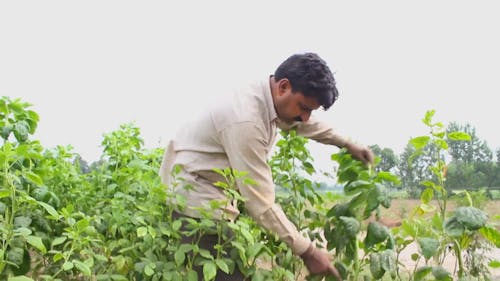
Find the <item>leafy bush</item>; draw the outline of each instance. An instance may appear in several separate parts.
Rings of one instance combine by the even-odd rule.
[[[211,280],[221,272],[231,272],[238,268],[245,276],[254,280],[295,280],[303,278],[305,270],[301,260],[280,240],[260,227],[244,212],[235,222],[214,220],[212,214],[223,202],[212,201],[200,220],[173,217],[174,209],[184,207],[185,200],[173,192],[174,185],[182,184],[178,168],[171,171],[176,179],[171,186],[163,186],[157,174],[164,149],[144,149],[139,129],[133,124],[123,124],[118,130],[104,135],[102,143],[103,153],[99,161],[87,165],[70,146],[59,146],[48,150],[33,138],[39,119],[28,103],[3,97],[0,102],[0,279],[11,281],[42,280],[196,280]],[[494,225],[488,223],[488,218],[474,203],[483,199],[475,194],[464,197],[463,206],[451,214],[447,212],[443,170],[444,164],[439,159],[431,169],[435,176],[425,182],[418,213],[432,213],[431,220],[414,217],[404,221],[401,227],[390,230],[376,222],[368,222],[364,220],[392,202],[388,188],[399,181],[390,173],[366,167],[343,150],[331,157],[339,164],[337,176],[346,196],[341,197],[328,192],[318,192],[319,185],[307,178],[315,172],[311,156],[305,147],[307,140],[291,132],[281,134],[277,152],[269,162],[277,185],[283,189],[276,197],[286,213],[302,232],[336,254],[335,265],[347,280],[390,278],[401,278],[402,268],[398,261],[399,254],[409,243],[416,242],[420,248],[414,259],[424,259],[427,265],[413,269],[413,280],[423,280],[431,275],[438,280],[451,280],[453,274],[441,268],[442,257],[451,251],[459,258],[466,251],[465,259],[458,261],[458,277],[485,276],[486,264],[498,267],[499,261],[485,261],[480,252],[490,245],[500,247],[500,235]],[[222,180],[214,184],[225,192],[229,200],[243,201],[235,187],[236,180],[250,181],[244,171],[216,170]],[[446,149],[445,134],[438,130],[427,136],[412,139],[417,154],[426,142],[433,142],[442,149]],[[221,238],[212,252],[199,248],[197,242],[206,233],[213,233]],[[431,121],[432,113],[428,113],[424,121],[431,128],[441,128]],[[440,201],[439,210],[428,204],[434,197]],[[191,242],[183,241],[182,237],[189,237]],[[194,269],[202,267],[201,275]],[[177,205],[165,204],[175,200]],[[308,279],[322,279],[316,275]],[[462,135],[451,135],[459,139]]]

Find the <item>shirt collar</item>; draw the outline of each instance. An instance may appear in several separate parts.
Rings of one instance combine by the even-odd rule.
[[[263,91],[265,103],[266,103],[266,108],[269,115],[269,119],[272,123],[278,120],[278,116],[273,102],[271,90],[270,79],[272,75],[269,75],[263,82],[263,87],[264,91]]]

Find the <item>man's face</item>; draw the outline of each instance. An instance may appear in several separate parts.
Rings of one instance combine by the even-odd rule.
[[[299,92],[292,93],[291,85],[287,79],[283,79],[278,82],[278,94],[275,100],[275,107],[279,118],[284,121],[288,122],[297,121],[306,122],[310,117],[312,111],[317,109],[321,106],[318,102],[316,98],[312,97],[308,97]]]

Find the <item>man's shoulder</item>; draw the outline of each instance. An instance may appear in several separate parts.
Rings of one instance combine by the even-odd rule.
[[[212,114],[215,123],[223,124],[234,123],[249,122],[260,123],[265,121],[269,109],[265,99],[265,84],[263,80],[259,80],[257,81],[253,81],[233,91],[231,95],[226,98],[213,109]]]

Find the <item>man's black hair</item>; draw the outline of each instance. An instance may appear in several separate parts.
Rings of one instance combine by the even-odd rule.
[[[339,94],[337,89],[335,80],[331,71],[325,61],[316,54],[314,53],[304,53],[302,54],[296,54],[291,56],[282,63],[276,70],[274,74],[276,81],[286,78],[290,81],[293,93],[300,92],[304,95],[310,97],[315,97],[326,111],[337,99]]]

